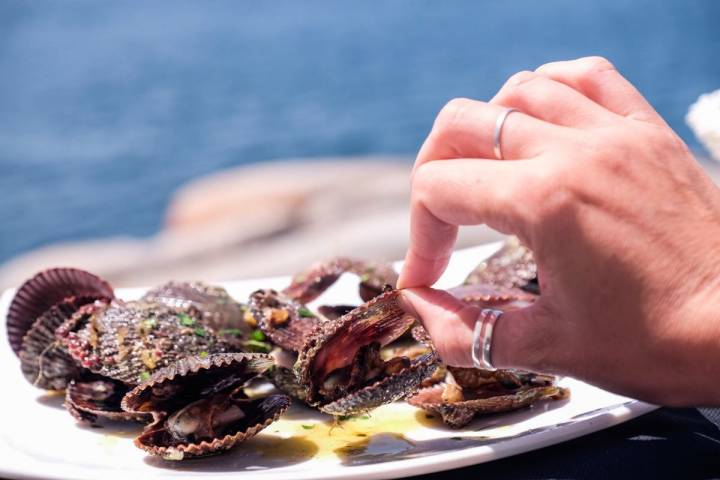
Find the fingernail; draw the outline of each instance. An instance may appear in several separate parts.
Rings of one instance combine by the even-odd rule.
[[[413,316],[418,319],[420,318],[412,303],[413,298],[417,298],[415,294],[409,289],[405,289],[400,291],[400,295],[398,298],[398,302],[401,308],[407,313]]]

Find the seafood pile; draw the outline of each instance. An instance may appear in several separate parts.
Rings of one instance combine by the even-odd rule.
[[[71,268],[45,269],[19,287],[7,315],[8,338],[26,379],[38,388],[65,392],[65,408],[80,422],[126,420],[146,425],[134,444],[148,453],[175,460],[221,453],[257,434],[286,412],[292,400],[335,417],[361,414],[387,403],[405,399],[410,404],[436,414],[451,428],[463,428],[477,415],[521,409],[543,399],[558,399],[568,396],[552,376],[515,370],[488,371],[444,366],[420,322],[401,308],[396,272],[391,265],[346,258],[338,258],[316,264],[294,277],[284,290],[261,289],[252,293],[246,303],[239,303],[222,288],[201,283],[170,282],[153,288],[137,301],[119,300],[108,282],[88,272]],[[449,291],[459,298],[474,305],[506,310],[528,306],[539,296],[536,266],[528,249],[512,240],[497,253],[476,267],[463,284]],[[357,276],[360,305],[327,305],[319,302],[324,292],[346,272]],[[273,387],[260,395],[247,389],[250,382],[269,382]]]

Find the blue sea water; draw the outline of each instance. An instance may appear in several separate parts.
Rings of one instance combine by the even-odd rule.
[[[682,119],[688,107],[700,94],[720,87],[720,2],[714,0],[634,1],[621,0],[589,1],[561,0],[488,1],[244,2],[234,1],[174,2],[16,1],[0,2],[0,261],[26,250],[56,241],[113,235],[150,235],[161,226],[164,208],[174,188],[198,175],[241,164],[290,157],[415,153],[439,108],[453,96],[489,98],[510,74],[550,61],[592,55],[606,55],[647,97],[689,144],[698,146]]]

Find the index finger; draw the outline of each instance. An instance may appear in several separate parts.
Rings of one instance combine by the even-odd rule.
[[[398,288],[425,286],[434,284],[446,268],[455,243],[458,226],[484,224],[504,233],[515,233],[532,249],[527,233],[536,205],[539,205],[545,188],[542,179],[547,172],[541,174],[543,165],[533,160],[501,161],[477,159],[458,159],[431,162],[421,165],[415,173],[413,180],[411,206],[410,244],[398,282]]]

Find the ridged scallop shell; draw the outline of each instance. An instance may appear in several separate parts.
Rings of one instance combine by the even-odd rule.
[[[486,397],[455,402],[449,402],[442,400],[444,385],[438,385],[423,389],[407,400],[409,404],[441,416],[444,423],[453,428],[461,428],[468,424],[476,415],[505,412],[527,407],[541,400],[567,398],[569,390],[554,385],[544,386],[524,386],[515,390],[509,390],[501,388],[490,389],[499,384],[492,384],[479,389],[481,391],[485,390]]]
[[[248,307],[258,326],[273,344],[289,351],[297,351],[301,349],[309,336],[313,334],[321,322],[321,319],[310,312],[305,307],[286,295],[270,289],[254,291],[250,296]],[[281,321],[276,321],[274,316],[281,314]]]
[[[357,305],[323,305],[318,307],[318,312],[324,317],[329,320],[334,320],[339,318],[357,308]]]
[[[161,304],[176,309],[187,311],[194,309],[202,314],[205,323],[217,332],[227,329],[239,330],[242,338],[247,339],[251,330],[243,319],[245,311],[244,306],[233,299],[224,288],[199,282],[181,282],[171,281],[162,285],[152,288],[141,298],[142,302]]]
[[[281,391],[296,399],[306,403],[307,399],[307,390],[301,385],[300,385],[296,376],[292,369],[279,366],[276,366],[265,373],[264,376],[277,387]]]
[[[317,298],[334,283],[342,274],[347,272],[356,274],[360,277],[359,288],[360,297],[366,302],[383,292],[386,284],[395,289],[398,275],[390,264],[366,261],[341,257],[339,257],[312,265],[308,270],[297,275],[293,278],[291,284],[282,292],[300,303],[306,304]]]
[[[390,343],[405,333],[413,324],[415,320],[402,309],[398,302],[399,291],[393,290],[386,292],[336,320],[324,321],[320,327],[308,340],[299,354],[295,369],[300,383],[308,392],[308,402],[326,412],[336,415],[354,411],[365,411],[413,393],[425,378],[429,377],[438,366],[438,359],[434,352],[420,357],[412,361],[410,366],[394,375],[382,379],[369,386],[364,386],[343,397],[330,402],[324,401],[318,392],[318,386],[329,373],[352,362],[360,348],[373,343],[378,343],[381,347]]]
[[[102,418],[113,420],[148,422],[152,420],[152,415],[145,413],[132,413],[123,411],[121,407],[121,401],[129,389],[127,385],[118,381],[92,374],[84,374],[80,379],[72,380],[67,387],[64,405],[68,412],[79,421],[93,423]]]
[[[454,287],[448,290],[452,295],[466,303],[477,306],[481,308],[491,308],[500,309],[506,311],[529,306],[536,300],[537,296],[518,288],[511,288],[489,284],[478,284],[465,285]]]
[[[390,403],[414,394],[420,387],[423,380],[430,378],[439,365],[437,355],[434,351],[413,360],[411,366],[370,385],[366,386],[330,403],[319,405],[320,410],[331,415],[352,415],[366,412],[385,404]]]
[[[52,268],[40,272],[25,282],[17,291],[8,309],[7,322],[8,339],[13,351],[18,354],[22,346],[22,339],[39,316],[56,304],[70,297],[85,297],[114,299],[113,290],[107,282],[97,276],[85,271],[73,268]]]
[[[248,378],[239,377],[239,384],[264,371],[272,366],[272,360],[268,355],[258,354],[237,353],[212,355],[204,358],[192,357],[185,358],[155,373],[149,380],[138,386],[126,395],[122,402],[122,407],[129,412],[152,412],[156,420],[134,441],[136,446],[153,455],[157,455],[170,460],[177,460],[220,453],[253,436],[275,421],[286,411],[290,404],[290,398],[284,395],[273,395],[253,401],[252,415],[242,421],[248,424],[241,431],[208,441],[204,440],[197,443],[182,443],[175,445],[167,445],[157,444],[158,436],[162,438],[163,423],[168,413],[162,410],[162,403],[152,404],[152,390],[166,389],[171,385],[179,386],[186,385],[188,389],[202,390],[202,388],[190,386],[192,382],[212,381],[236,373],[246,373]],[[186,398],[190,394],[183,394]]]
[[[197,312],[181,312],[161,305],[138,302],[114,301],[109,305],[92,309],[83,309],[72,319],[60,328],[58,332],[70,354],[83,367],[95,373],[133,385],[138,384],[155,371],[187,356],[225,352],[229,350],[229,345],[217,337],[214,331],[204,323],[203,317]]]
[[[526,247],[520,243],[516,237],[509,237],[501,249],[479,264],[467,277],[463,284],[475,284],[482,283],[509,288],[522,287],[537,276],[537,266],[534,260],[532,252]]]
[[[62,343],[57,340],[55,335],[57,328],[70,318],[80,307],[94,301],[94,297],[72,297],[64,300],[50,308],[38,317],[23,339],[19,357],[21,361],[21,369],[26,379],[37,387],[50,390],[63,390],[71,379],[77,378],[81,370],[77,362],[71,357]]]

